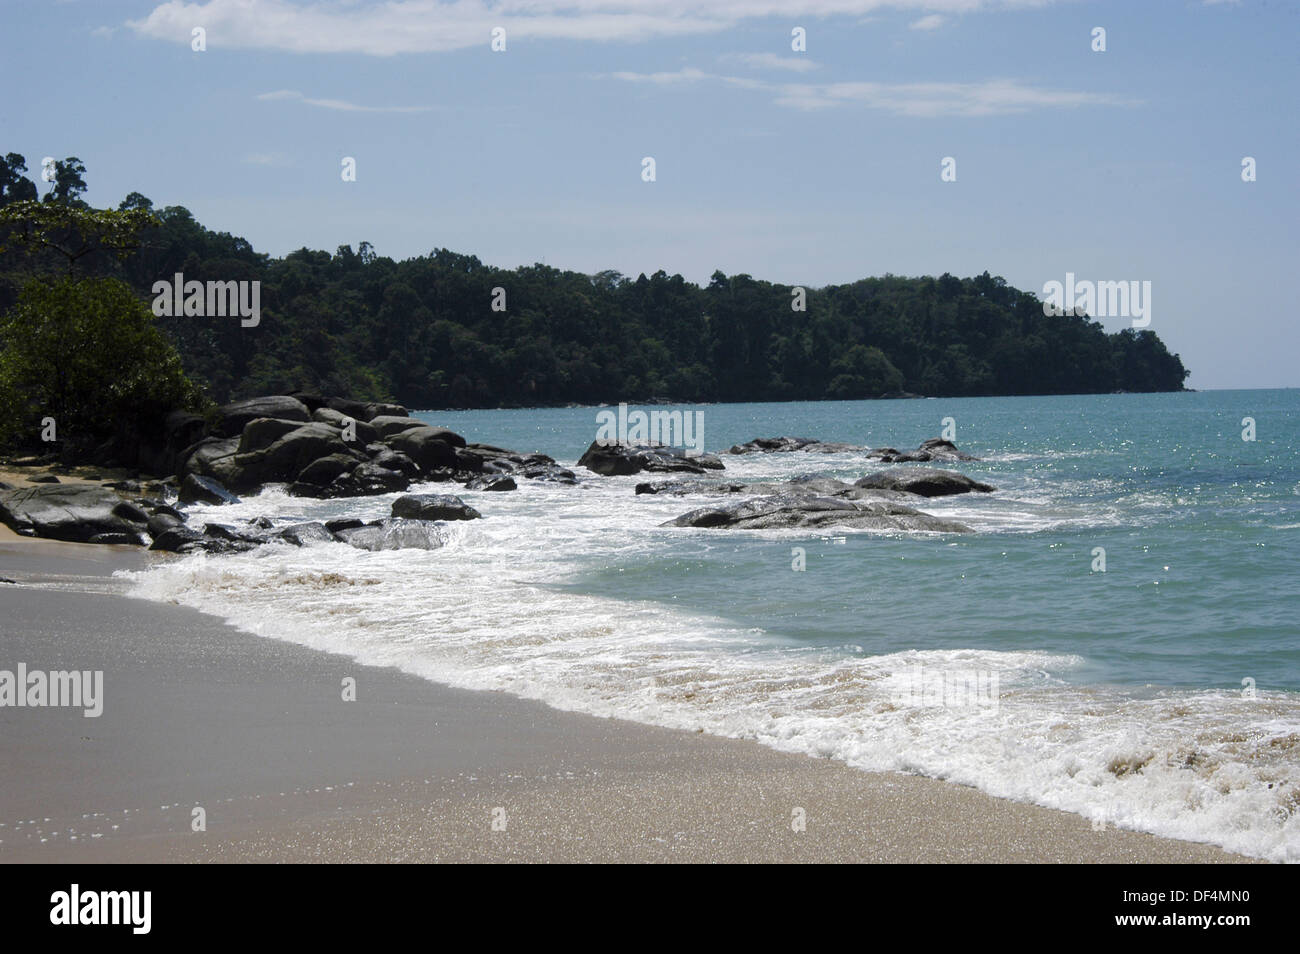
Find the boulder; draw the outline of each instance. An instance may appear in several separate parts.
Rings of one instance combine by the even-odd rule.
[[[517,489],[517,484],[513,477],[506,475],[489,475],[475,478],[466,485],[466,490],[481,491],[512,491]]]
[[[934,497],[966,493],[974,491],[987,493],[996,490],[994,486],[974,480],[959,473],[939,469],[910,467],[872,473],[856,481],[855,486],[868,489],[880,489],[900,491],[927,497]]]
[[[456,463],[456,447],[465,445],[464,439],[447,429],[421,425],[388,437],[385,441],[390,449],[403,453],[418,465],[422,471],[431,471],[441,467],[453,467]]]
[[[147,520],[146,529],[151,538],[156,539],[165,531],[174,527],[183,525],[183,520],[166,513],[156,513]]]
[[[371,419],[368,426],[378,433],[379,437],[375,439],[382,440],[407,430],[417,427],[426,426],[419,421],[406,416],[380,415]]]
[[[464,520],[480,518],[481,514],[473,508],[467,505],[458,497],[450,495],[418,494],[399,497],[392,503],[391,516],[427,520]]]
[[[317,522],[306,522],[292,525],[276,532],[273,536],[284,541],[296,546],[304,546],[324,542],[334,542],[336,538],[327,528],[324,524]]]
[[[951,441],[939,438],[925,440],[915,451],[902,453],[892,448],[880,448],[876,454],[885,462],[973,461],[980,459],[959,450]]]
[[[330,408],[321,408],[313,412],[312,419],[320,423],[324,423],[339,428],[342,433],[350,421],[358,444],[365,445],[379,440],[381,435],[379,431],[370,423],[352,418],[340,412]]]
[[[852,501],[837,497],[793,495],[777,495],[750,499],[730,506],[699,508],[667,522],[662,526],[703,528],[760,529],[816,528],[834,526],[859,529],[942,532],[970,532],[969,528],[959,523],[936,517],[898,503],[883,501]]]
[[[240,435],[247,423],[257,418],[264,418],[303,422],[310,420],[310,413],[306,405],[294,398],[286,395],[252,398],[223,405],[217,409],[218,423],[216,429],[220,436],[229,437]]]
[[[437,549],[445,544],[447,537],[445,529],[436,522],[416,519],[390,518],[371,525],[337,531],[339,539],[357,548],[373,551],[400,549]]]
[[[111,490],[98,485],[80,484],[48,484],[0,492],[0,520],[21,535],[77,542],[89,542],[101,535],[130,535],[138,542],[147,524],[147,515],[138,507],[125,501]]]
[[[230,492],[219,482],[212,478],[190,473],[185,476],[178,493],[179,503],[202,503],[216,505],[240,502],[239,498]]]
[[[358,462],[352,455],[336,453],[315,460],[301,471],[296,478],[296,482],[318,485],[323,487],[358,466]]]
[[[188,544],[195,544],[202,540],[203,535],[197,531],[184,525],[177,525],[164,530],[154,537],[149,549],[170,552],[186,552],[181,548]]]
[[[604,476],[629,475],[645,471],[664,472],[704,473],[708,470],[724,470],[722,462],[714,455],[708,454],[688,457],[683,449],[658,445],[631,445],[593,441],[578,462],[579,466],[584,466],[593,472]]]

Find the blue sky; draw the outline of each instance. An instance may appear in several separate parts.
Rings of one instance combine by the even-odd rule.
[[[206,226],[239,234],[270,254],[370,241],[381,254],[402,258],[445,246],[506,267],[537,262],[583,271],[676,272],[703,282],[716,269],[811,287],[881,274],[995,273],[1033,292],[1073,271],[1079,279],[1151,281],[1151,328],[1182,356],[1197,388],[1300,386],[1294,283],[1300,256],[1300,96],[1300,4],[1281,0],[1077,2],[814,0],[514,0],[510,2],[215,0],[206,3],[3,0],[0,28],[0,150],[21,152],[35,172],[43,156],[84,160],[91,204],[115,206],[130,190],[191,209]],[[940,181],[942,158],[956,159],[957,181]],[[1240,178],[1244,156],[1257,159],[1257,182]],[[344,156],[356,158],[357,181],[339,176]],[[806,30],[806,52],[791,51],[791,30]],[[1092,29],[1106,28],[1106,52],[1092,51]],[[505,52],[489,49],[495,26],[506,29]],[[191,50],[192,28],[206,30],[206,51]],[[656,182],[641,180],[645,156],[656,159]]]

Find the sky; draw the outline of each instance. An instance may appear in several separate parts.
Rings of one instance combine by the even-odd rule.
[[[1300,387],[1295,291],[1300,255],[1300,3],[1295,0],[1077,2],[968,0],[455,0],[219,0],[159,3],[154,0],[0,0],[0,153],[21,152],[35,176],[45,156],[83,160],[91,205],[113,207],[134,190],[162,205],[186,205],[206,227],[241,235],[268,254],[368,243],[397,260],[445,247],[502,267],[538,263],[590,273],[612,268],[632,277],[661,269],[703,284],[715,270],[813,287],[876,275],[994,274],[1040,295],[1049,281],[1150,281],[1150,327],[1192,369],[1191,388]],[[342,177],[344,158],[355,159],[355,182]],[[1243,181],[1244,158],[1254,159],[1255,181]],[[1112,332],[1132,323],[1117,316],[1102,322]],[[494,29],[504,29],[504,49],[492,49]]]

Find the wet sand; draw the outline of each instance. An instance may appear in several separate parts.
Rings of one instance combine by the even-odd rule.
[[[464,691],[243,632],[191,609],[125,598],[110,573],[163,557],[128,548],[28,541],[0,534],[0,575],[18,582],[0,585],[0,668],[104,670],[104,712],[89,719],[78,709],[0,707],[0,862],[307,861],[1076,862],[1169,863],[1249,861],[1212,847],[1123,831],[1097,831],[1081,816],[1001,800],[946,782],[892,773],[863,773],[832,761],[776,752],[753,743],[562,712],[504,694]],[[356,701],[343,701],[342,682],[356,679]],[[193,831],[196,806],[205,814],[206,831]]]

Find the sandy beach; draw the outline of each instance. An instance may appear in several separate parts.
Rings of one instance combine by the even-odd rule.
[[[0,545],[0,587],[3,668],[104,670],[104,712],[98,719],[67,708],[0,708],[0,762],[7,766],[0,794],[0,860],[8,862],[401,862],[795,861],[1199,863],[1249,861],[1216,848],[1116,830],[1097,831],[1081,816],[1001,800],[943,781],[889,773],[864,773],[831,761],[780,753],[752,743],[563,712],[503,694],[463,691],[243,632],[190,609],[125,598],[110,574],[160,557],[132,548],[65,544],[19,539],[6,531]],[[356,701],[343,701],[341,685],[348,676],[356,680]],[[196,805],[206,813],[206,831],[191,830]]]

